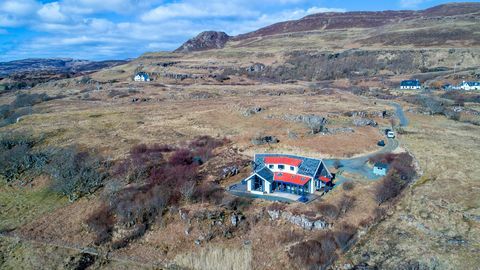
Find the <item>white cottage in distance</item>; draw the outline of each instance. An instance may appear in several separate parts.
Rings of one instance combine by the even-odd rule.
[[[400,85],[400,89],[405,90],[407,89],[412,90],[416,90],[421,89],[421,84],[419,80],[417,79],[413,80],[407,80],[401,81]]]
[[[480,90],[480,82],[469,82],[463,81],[459,86],[460,89],[463,90],[467,91],[476,90]]]
[[[144,72],[139,72],[135,75],[134,80],[134,81],[141,82],[146,82],[150,81],[150,78],[148,73]]]

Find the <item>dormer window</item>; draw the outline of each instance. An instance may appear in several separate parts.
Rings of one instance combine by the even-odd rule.
[[[294,166],[290,166],[290,171],[294,171],[295,170]]]
[[[285,166],[283,165],[278,165],[278,169],[283,170],[285,169]]]

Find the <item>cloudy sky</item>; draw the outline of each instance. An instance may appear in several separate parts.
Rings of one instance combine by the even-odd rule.
[[[420,9],[447,2],[442,0],[380,0],[374,1],[340,0],[317,1],[301,0],[181,0],[174,1],[154,0],[0,0],[0,61],[37,57],[66,57],[95,60],[112,59],[124,59],[136,57],[145,52],[171,50],[176,48],[186,40],[205,30],[220,30],[232,35],[248,32],[276,22],[299,18],[312,13],[331,11],[337,12],[363,10],[408,9]]]

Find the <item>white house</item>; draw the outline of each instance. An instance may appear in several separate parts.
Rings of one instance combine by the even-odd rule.
[[[292,155],[278,154],[256,154],[254,158],[255,167],[251,175],[244,180],[247,186],[247,192],[259,195],[280,192],[292,193],[300,195],[305,194],[312,194],[317,190],[327,185],[332,185],[332,181],[333,177],[321,159],[310,158]]]
[[[373,172],[375,175],[384,176],[387,174],[388,169],[388,165],[384,163],[378,162],[376,163],[375,163],[373,168]]]
[[[469,82],[463,81],[459,86],[461,90],[467,90],[465,91],[476,90],[480,90],[480,82]]]
[[[134,78],[134,81],[139,81],[141,82],[150,81],[150,77],[149,77],[148,73],[144,72],[140,72],[136,74]]]
[[[421,82],[420,84],[419,80],[415,79],[416,80],[405,80],[400,83],[400,89],[408,89],[412,90],[421,89]]]

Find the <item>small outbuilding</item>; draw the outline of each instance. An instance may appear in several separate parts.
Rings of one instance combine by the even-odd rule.
[[[150,81],[150,78],[148,73],[144,72],[139,72],[135,75],[134,80],[134,81],[145,82]]]
[[[463,81],[459,86],[461,90],[467,90],[465,91],[476,90],[480,90],[480,82],[469,82]]]
[[[413,80],[407,80],[401,81],[400,85],[400,89],[405,89],[414,90],[421,89],[421,84],[419,80],[417,79]]]
[[[384,176],[387,174],[388,168],[388,164],[380,162],[376,162],[378,163],[375,163],[373,168],[373,172],[375,175]]]

